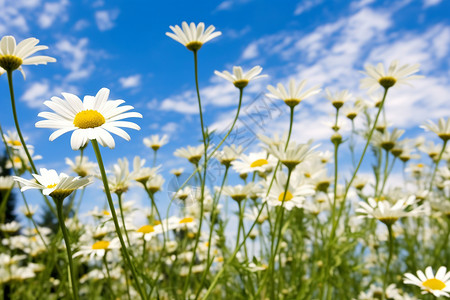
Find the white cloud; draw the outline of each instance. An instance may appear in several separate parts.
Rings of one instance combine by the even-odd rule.
[[[66,39],[60,40],[56,45],[56,50],[62,58],[61,60],[64,67],[70,70],[70,72],[66,78],[67,81],[71,81],[88,77],[94,69],[94,65],[89,61],[87,59],[89,52],[87,45],[88,45],[89,41],[87,38],[82,38],[76,42]]]
[[[216,8],[215,11],[221,11],[230,10],[237,5],[246,3],[252,1],[250,0],[224,0],[226,1],[222,1]]]
[[[258,56],[259,55],[258,46],[256,43],[253,43],[248,46],[247,46],[242,55],[242,59],[252,59]]]
[[[21,100],[25,102],[29,108],[44,108],[43,102],[50,99],[51,97],[56,96],[60,97],[61,92],[77,93],[79,91],[74,86],[65,84],[61,86],[51,86],[47,80],[39,82],[34,82],[28,86],[24,94],[22,95]]]
[[[119,81],[122,87],[125,88],[132,88],[137,87],[141,85],[141,75],[139,74],[135,74],[137,75],[132,75],[127,77],[123,77],[119,78]]]
[[[68,0],[61,0],[57,2],[49,2],[45,3],[43,12],[40,15],[38,19],[38,23],[41,28],[49,28],[53,24],[55,20],[63,21],[67,20],[68,16],[66,14],[66,9],[69,4]]]
[[[115,21],[117,18],[119,14],[119,10],[115,9],[116,10],[106,10],[98,11],[95,13],[95,17],[97,26],[100,31],[106,31],[112,29],[115,25]]]
[[[294,15],[299,15],[307,11],[308,11],[314,7],[320,5],[322,2],[322,0],[308,0],[304,1],[301,1],[296,7],[294,13]]]
[[[76,22],[74,26],[74,30],[79,31],[80,31],[88,27],[89,27],[90,23],[86,20],[82,19]]]
[[[161,130],[162,132],[170,135],[171,134],[176,132],[179,128],[179,124],[174,122],[169,122],[162,126]]]
[[[426,8],[440,4],[443,1],[441,0],[424,0],[423,3],[423,7]]]

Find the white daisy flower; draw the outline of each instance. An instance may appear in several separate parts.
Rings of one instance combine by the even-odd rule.
[[[433,122],[430,120],[428,120],[428,124],[427,124],[420,126],[422,128],[428,131],[431,131],[435,133],[444,141],[448,141],[450,138],[450,119],[448,116],[446,121],[444,118],[440,118],[437,125]]]
[[[154,226],[150,225],[144,225],[137,229],[136,232],[137,233],[147,241],[150,241],[152,237],[156,235],[159,232],[155,231],[155,230]]]
[[[134,160],[133,161],[133,171],[130,176],[135,180],[143,184],[144,184],[151,178],[155,176],[160,168],[160,166],[154,167],[155,168],[144,167],[146,161],[145,159],[141,159],[139,156],[135,156]]]
[[[3,134],[3,136],[8,146],[12,148],[13,149],[19,149],[23,148],[20,138],[17,132],[8,130],[6,134]],[[24,137],[24,141],[28,141],[28,137]],[[34,146],[28,145],[27,144],[28,149],[33,147]]]
[[[254,189],[255,185],[255,183],[251,182],[245,185],[227,186],[223,186],[223,194],[226,195],[230,197],[234,200],[239,203],[247,198],[248,198],[251,193],[252,189]]]
[[[155,151],[159,150],[159,148],[168,143],[169,140],[167,135],[165,134],[161,137],[158,135],[151,135],[150,137],[146,138],[143,139],[143,141],[144,145],[154,150]]]
[[[140,127],[134,123],[122,120],[129,117],[142,118],[142,114],[135,112],[126,112],[134,108],[129,105],[118,107],[125,101],[121,100],[108,100],[110,90],[106,88],[101,88],[95,97],[91,96],[85,96],[83,102],[75,95],[68,93],[61,93],[66,100],[56,97],[52,97],[50,101],[45,101],[44,104],[55,112],[42,112],[37,115],[48,120],[38,121],[35,126],[39,128],[51,128],[58,129],[50,135],[49,140],[52,141],[63,134],[70,131],[74,131],[71,138],[71,146],[73,150],[77,150],[86,145],[88,141],[95,139],[103,146],[107,146],[111,149],[115,147],[115,141],[109,132],[113,133],[129,141],[130,137],[126,132],[118,127],[125,127],[140,130]]]
[[[265,152],[250,153],[249,155],[243,154],[242,153],[239,159],[232,162],[232,166],[234,170],[241,174],[243,173],[258,172],[264,172],[272,170],[276,164],[276,160]]]
[[[129,164],[128,159],[124,158],[122,159],[118,159],[116,164],[113,165],[112,174],[108,176],[108,181],[111,192],[118,194],[121,194],[128,191],[129,188],[133,179],[132,175],[129,170]]]
[[[448,273],[446,267],[442,266],[440,267],[435,275],[433,273],[432,267],[428,266],[425,270],[425,275],[421,270],[417,271],[417,278],[414,274],[408,273],[404,274],[405,277],[403,282],[406,284],[410,284],[418,286],[422,289],[422,294],[430,293],[437,297],[443,296],[450,297],[450,270]]]
[[[360,207],[355,210],[358,213],[363,214],[358,217],[364,218],[364,217],[377,219],[387,225],[391,225],[395,223],[399,218],[413,216],[417,216],[423,214],[425,210],[424,206],[415,206],[416,202],[417,202],[415,196],[411,196],[409,197],[398,200],[393,206],[389,201],[383,200],[378,202],[373,198],[368,198],[368,203],[364,202],[359,202]]]
[[[237,88],[241,89],[246,87],[251,80],[254,80],[260,78],[267,77],[267,75],[259,75],[262,71],[262,67],[258,66],[253,67],[252,69],[247,72],[244,72],[242,68],[239,66],[234,66],[233,69],[233,74],[232,74],[227,71],[220,72],[216,70],[216,71],[213,72],[218,76],[223,78],[233,83]]]
[[[183,174],[184,170],[184,168],[179,168],[175,169],[172,169],[171,168],[170,173],[176,176],[177,177],[181,176]]]
[[[73,253],[73,257],[82,256],[88,256],[92,259],[96,257],[97,256],[101,258],[107,253],[107,251],[114,249],[120,249],[121,246],[118,238],[115,238],[110,241],[104,240],[97,241],[91,245],[85,245],[81,246],[79,251],[74,254]]]
[[[27,180],[20,177],[14,176],[14,180],[24,185],[21,189],[22,192],[26,190],[33,189],[41,189],[44,195],[48,195],[59,198],[66,197],[72,193],[75,190],[88,185],[93,182],[92,181],[91,177],[87,177],[81,178],[77,177],[75,178],[64,173],[58,174],[54,169],[48,170],[42,167],[40,170],[40,175],[36,174],[32,174],[36,181]]]
[[[379,63],[376,67],[370,64],[364,67],[366,71],[362,73],[368,75],[368,77],[361,80],[360,88],[365,89],[369,89],[369,93],[381,87],[387,89],[397,84],[405,84],[409,80],[423,78],[423,76],[413,75],[413,74],[418,72],[420,66],[419,64],[409,65],[405,65],[399,66],[397,60],[393,60],[386,73],[383,63]]]
[[[155,193],[159,191],[161,191],[163,185],[165,181],[164,177],[162,175],[158,174],[156,174],[156,175],[152,177],[147,181],[146,186],[149,191],[154,194]]]
[[[343,90],[338,92],[332,93],[328,88],[326,89],[327,99],[331,101],[332,105],[337,109],[339,109],[347,102],[352,98],[352,94],[347,90]]]
[[[70,158],[65,158],[65,163],[70,166],[71,170],[77,174],[78,176],[83,177],[93,174],[96,168],[97,168],[97,164],[94,162],[90,162],[87,156],[76,156],[73,162]]]
[[[312,141],[307,142],[309,143],[303,144],[297,144],[294,142],[290,142],[287,147],[287,149],[284,145],[276,146],[269,146],[267,149],[268,152],[273,155],[281,161],[281,163],[285,165],[288,169],[292,170],[299,164],[309,157],[314,149],[316,149],[319,145],[310,148]]]
[[[293,107],[297,105],[302,101],[307,98],[319,93],[321,91],[320,87],[316,85],[312,87],[307,90],[303,91],[307,81],[305,80],[301,81],[298,85],[294,79],[290,79],[287,91],[281,83],[278,84],[276,88],[272,85],[268,85],[267,88],[272,94],[266,94],[266,96],[274,99],[280,99],[284,101],[288,106]]]
[[[176,156],[188,159],[192,164],[197,165],[204,154],[205,148],[203,144],[200,145],[196,147],[188,146],[186,147],[188,148],[180,148],[175,151],[174,154]]]
[[[29,57],[38,51],[48,49],[48,47],[42,45],[36,46],[39,42],[39,40],[35,38],[29,38],[22,41],[16,45],[16,39],[12,36],[3,36],[0,42],[0,75],[8,71],[13,71],[17,69],[21,72],[25,80],[26,76],[22,68],[22,65],[30,65],[47,64],[47,62],[56,62],[56,59],[48,56],[37,56]]]
[[[15,183],[13,177],[9,176],[0,176],[0,192],[7,191],[8,191],[13,188],[13,187]]]
[[[214,153],[214,157],[223,165],[227,167],[229,167],[234,160],[235,160],[241,155],[243,151],[243,147],[241,145],[237,146],[233,144],[230,146],[225,146],[222,151],[218,151]]]
[[[214,32],[215,28],[212,24],[205,31],[205,24],[201,21],[197,26],[192,21],[189,26],[186,22],[182,22],[182,29],[178,25],[174,26],[169,26],[173,33],[169,32],[166,32],[166,35],[177,41],[182,44],[188,49],[192,51],[197,51],[201,48],[203,44],[222,34],[218,31]]]

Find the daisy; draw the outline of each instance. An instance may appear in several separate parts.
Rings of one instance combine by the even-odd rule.
[[[17,132],[8,130],[6,134],[3,134],[3,136],[5,140],[7,145],[13,149],[20,149],[23,147],[19,136]],[[24,141],[28,141],[28,137],[24,137]],[[33,147],[34,146],[28,145],[27,144],[28,149]]]
[[[237,88],[242,89],[246,87],[251,80],[254,80],[260,78],[267,77],[267,75],[258,75],[261,73],[262,69],[260,66],[256,66],[247,72],[244,72],[242,68],[239,66],[234,66],[233,69],[233,74],[232,74],[227,71],[220,72],[216,70],[216,71],[213,72],[218,76],[223,78],[233,83]]]
[[[174,26],[169,26],[173,33],[169,32],[166,32],[166,35],[170,37],[176,41],[184,45],[188,49],[192,51],[197,51],[201,48],[203,44],[222,34],[218,31],[214,32],[215,28],[212,24],[205,31],[205,25],[202,21],[196,26],[192,21],[189,26],[186,22],[182,22],[182,29],[178,25]]]
[[[327,99],[331,101],[332,105],[337,109],[339,109],[347,102],[351,99],[352,95],[348,90],[343,90],[339,92],[331,93],[332,92],[328,89],[326,89]]]
[[[149,179],[146,184],[147,189],[153,194],[159,191],[161,191],[162,187],[165,181],[162,175],[158,174],[156,174],[156,175]]]
[[[370,64],[364,67],[366,71],[362,73],[368,75],[368,77],[361,80],[361,85],[359,86],[363,89],[369,89],[369,93],[376,90],[380,87],[387,89],[395,85],[396,83],[401,84],[406,84],[408,80],[421,78],[424,76],[414,75],[413,74],[418,72],[420,66],[419,64],[398,66],[398,61],[394,60],[390,65],[386,73],[383,63],[379,63],[376,67]]]
[[[203,144],[200,145],[196,147],[188,146],[186,147],[188,148],[180,148],[175,151],[174,154],[176,156],[188,159],[188,161],[195,165],[197,165],[204,154],[205,148]]]
[[[228,196],[232,198],[234,200],[239,203],[247,198],[250,194],[255,185],[256,184],[252,182],[246,185],[227,186],[223,187],[223,194]]]
[[[408,273],[404,274],[405,277],[403,282],[406,284],[410,284],[418,286],[422,289],[422,294],[430,293],[437,297],[443,296],[450,297],[450,272],[447,272],[447,268],[442,265],[434,276],[432,268],[433,267],[429,266],[425,270],[425,275],[421,270],[417,271],[417,278],[414,274]]]
[[[22,65],[30,65],[47,64],[47,62],[56,62],[56,59],[48,56],[37,56],[29,57],[33,54],[38,51],[48,49],[48,47],[42,45],[36,46],[39,42],[39,40],[35,38],[29,38],[22,41],[16,45],[16,39],[12,36],[4,36],[0,42],[0,75],[6,72],[13,71],[17,69],[21,72],[25,80],[26,76],[22,68]]]
[[[76,156],[74,161],[68,158],[65,159],[66,164],[70,166],[71,170],[81,177],[84,177],[94,173],[94,171],[97,167],[97,164],[89,161],[88,157],[84,156],[83,157],[79,156]]]
[[[108,100],[110,90],[106,88],[101,88],[95,97],[91,96],[85,96],[83,102],[75,95],[68,93],[61,93],[66,100],[56,97],[52,97],[50,101],[45,101],[44,104],[55,112],[42,112],[37,115],[48,120],[38,121],[35,126],[39,128],[51,128],[58,129],[50,135],[49,140],[52,141],[63,134],[70,131],[74,131],[71,138],[71,146],[73,150],[77,150],[86,145],[89,140],[96,140],[103,146],[107,146],[111,149],[115,147],[115,142],[109,131],[129,141],[130,137],[126,132],[118,127],[125,127],[140,130],[140,127],[134,123],[122,120],[129,117],[142,118],[142,115],[136,112],[126,112],[134,108],[128,105],[118,107],[125,101],[121,100]]]
[[[113,165],[113,169],[112,174],[108,176],[108,181],[111,192],[120,195],[125,192],[127,192],[130,186],[133,179],[132,175],[129,170],[129,162],[125,157],[124,159],[118,159],[116,164]]]
[[[447,120],[443,119],[445,118],[440,118],[437,125],[428,119],[428,124],[427,124],[420,126],[422,128],[428,131],[431,131],[437,134],[444,142],[449,140],[450,138],[450,118],[447,117]]]
[[[241,155],[243,151],[243,147],[241,145],[237,146],[233,144],[230,146],[225,146],[222,151],[218,151],[214,153],[214,157],[223,165],[227,167],[229,167],[233,161],[234,161]]]
[[[69,195],[75,190],[88,185],[92,183],[91,177],[86,177],[82,178],[69,176],[64,173],[59,174],[54,170],[48,170],[44,168],[40,168],[40,175],[36,174],[32,174],[36,181],[28,180],[21,178],[22,177],[13,176],[14,180],[24,185],[21,189],[22,192],[26,190],[33,189],[41,189],[44,195],[50,195],[52,198],[63,199]]]
[[[147,242],[151,240],[151,238],[157,234],[157,233],[155,230],[154,226],[150,225],[145,225],[143,226],[142,226],[138,229],[135,231],[142,236],[141,237],[145,239]]]
[[[39,207],[40,206],[34,205],[28,205],[28,208],[27,206],[23,206],[19,207],[19,211],[27,218],[32,218],[33,216],[37,211]]]
[[[120,243],[118,238],[115,238],[110,241],[104,240],[97,241],[95,242],[91,245],[87,245],[81,246],[79,251],[74,254],[73,257],[84,256],[88,256],[92,259],[96,256],[101,257],[101,258],[109,251],[113,249],[120,249]]]
[[[289,170],[293,170],[296,166],[302,162],[310,156],[313,150],[318,147],[318,145],[310,149],[311,142],[304,144],[297,144],[294,142],[290,142],[287,148],[283,145],[277,147],[275,146],[271,146],[266,150],[273,155],[281,161]]]
[[[356,209],[356,213],[361,213],[360,218],[374,218],[379,220],[387,225],[391,225],[395,223],[398,219],[402,217],[417,216],[422,214],[425,212],[425,208],[421,205],[422,206],[415,206],[416,202],[417,202],[415,196],[410,196],[410,197],[401,199],[396,202],[393,206],[389,201],[383,200],[377,202],[374,198],[369,198],[368,203],[364,202],[359,202],[360,207]]]
[[[394,148],[394,147],[398,142],[397,140],[402,136],[405,131],[404,130],[400,130],[395,128],[390,133],[388,130],[384,130],[382,134],[378,131],[375,132],[372,139],[372,143],[376,146],[380,147],[388,151],[389,151]]]
[[[161,166],[153,167],[155,168],[144,167],[146,161],[145,159],[141,159],[139,156],[135,156],[133,163],[133,171],[130,176],[136,181],[141,182],[139,183],[145,184],[148,180],[156,175],[160,167]]]
[[[290,180],[286,192],[287,177],[285,173],[278,173],[276,180],[273,184],[268,195],[267,194],[267,189],[269,189],[271,179],[265,182],[266,188],[263,192],[262,195],[269,206],[284,206],[282,207],[290,211],[294,207],[302,208],[305,201],[306,196],[310,196],[315,194],[314,186],[305,183],[300,177],[293,173]]]
[[[278,84],[276,88],[271,85],[268,85],[267,88],[271,93],[265,95],[274,99],[280,99],[284,101],[287,105],[293,108],[305,99],[319,93],[321,90],[319,86],[314,86],[309,89],[305,91],[302,91],[305,86],[307,81],[305,80],[301,81],[297,86],[295,79],[290,79],[287,91],[281,83]]]
[[[8,191],[12,189],[15,183],[13,177],[9,176],[0,176],[0,192],[3,192]]]
[[[144,145],[154,150],[155,151],[160,150],[158,149],[169,142],[168,137],[166,134],[161,137],[158,135],[151,135],[150,137],[146,138],[143,139],[143,141]]]
[[[12,163],[11,160],[7,160],[5,167],[8,169],[15,168],[19,173],[20,174],[26,171],[27,170],[31,170],[31,166],[27,155],[23,147],[21,148],[15,149],[15,150],[12,156]],[[42,159],[42,155],[34,155],[34,150],[32,146],[27,146],[28,148],[29,153],[32,158],[33,162],[37,160]]]
[[[181,176],[183,174],[184,170],[184,168],[178,168],[176,169],[169,170],[171,171],[169,172],[177,177]]]
[[[250,153],[249,155],[242,154],[239,158],[239,160],[233,161],[232,164],[234,170],[241,174],[245,173],[256,172],[264,172],[272,170],[276,162],[274,158],[263,151],[263,152],[254,153]]]

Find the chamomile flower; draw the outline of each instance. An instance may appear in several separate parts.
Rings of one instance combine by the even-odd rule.
[[[127,192],[131,184],[133,177],[129,170],[129,164],[128,159],[124,158],[122,159],[118,159],[116,164],[113,165],[112,174],[108,176],[108,181],[111,192],[115,193],[119,195],[125,192]]]
[[[55,112],[42,112],[37,115],[48,120],[38,121],[35,126],[39,128],[52,128],[57,130],[50,135],[49,140],[52,141],[63,134],[70,131],[74,131],[71,138],[71,146],[73,150],[77,150],[86,145],[89,140],[96,140],[103,146],[107,146],[111,149],[115,147],[115,142],[110,132],[115,134],[129,141],[130,137],[121,127],[130,128],[140,130],[140,128],[137,124],[127,121],[122,120],[126,118],[142,118],[142,114],[135,112],[126,112],[134,108],[129,105],[118,107],[125,101],[121,100],[108,100],[110,90],[106,88],[101,88],[95,97],[91,96],[85,96],[83,102],[75,95],[68,93],[62,93],[65,100],[58,97],[52,97],[50,101],[45,101],[44,104]]]
[[[343,90],[338,92],[333,93],[328,89],[326,89],[327,98],[332,104],[336,109],[339,109],[347,102],[352,98],[352,94],[347,90]]]
[[[150,135],[152,136],[143,139],[143,141],[144,145],[154,150],[155,151],[159,150],[163,145],[167,144],[169,140],[167,135],[163,135],[161,138],[159,135]]]
[[[239,203],[249,197],[250,194],[255,185],[256,184],[252,182],[246,185],[227,186],[223,187],[223,194],[228,196],[232,198],[234,200]]]
[[[54,198],[63,199],[69,195],[75,190],[88,185],[92,183],[92,179],[89,177],[80,178],[78,177],[75,178],[64,173],[59,174],[54,170],[48,170],[44,168],[40,168],[40,174],[32,174],[36,181],[28,180],[24,179],[20,177],[14,176],[14,180],[22,184],[23,186],[21,189],[22,192],[26,190],[33,189],[41,189],[44,195],[49,195]]]
[[[150,225],[144,225],[137,229],[136,232],[138,234],[147,241],[150,241],[152,237],[156,235],[157,233],[155,230],[154,226]]]
[[[242,67],[238,66],[234,66],[233,69],[233,74],[232,74],[227,71],[220,72],[216,70],[216,71],[213,72],[218,76],[223,78],[233,83],[237,88],[242,89],[246,87],[251,80],[254,80],[260,78],[267,77],[267,75],[258,75],[262,72],[262,68],[260,66],[256,66],[247,72],[243,71]]]
[[[395,223],[399,218],[413,216],[417,216],[425,212],[425,208],[422,206],[415,206],[416,202],[417,202],[414,196],[409,196],[411,197],[404,198],[397,201],[392,205],[389,201],[383,200],[377,202],[374,198],[369,198],[368,203],[364,202],[359,202],[360,207],[356,209],[356,212],[361,214],[360,217],[374,218],[379,220],[387,225],[391,225]]]
[[[159,191],[161,191],[163,185],[165,181],[164,177],[162,175],[158,174],[156,174],[156,175],[152,177],[147,181],[146,186],[149,191],[153,194]]]
[[[13,149],[19,149],[23,148],[23,146],[20,140],[20,138],[17,132],[8,130],[6,134],[3,134],[3,136],[5,140],[7,145]],[[24,137],[24,140],[26,141],[29,139],[26,137]],[[28,148],[32,147],[31,145],[27,145]]]
[[[197,165],[204,154],[205,148],[203,144],[200,145],[196,147],[188,146],[186,147],[188,148],[180,148],[175,151],[174,154],[176,156],[188,159],[188,161],[195,165]]]
[[[271,93],[265,95],[274,99],[280,99],[284,101],[288,106],[293,107],[297,105],[302,101],[307,98],[319,93],[321,91],[320,87],[316,85],[312,87],[307,90],[303,91],[307,81],[305,80],[301,81],[298,85],[294,79],[290,79],[287,91],[281,83],[278,84],[276,88],[272,85],[268,85],[267,88]]]
[[[361,80],[361,85],[359,86],[363,89],[368,89],[369,93],[381,87],[387,89],[397,84],[404,84],[408,81],[414,79],[421,78],[424,76],[412,75],[419,71],[420,64],[408,65],[403,65],[399,66],[397,60],[393,60],[386,72],[382,63],[379,63],[376,67],[372,65],[368,64],[365,68],[366,71],[362,73],[368,75],[368,77]]]
[[[450,118],[447,118],[447,120],[443,119],[445,118],[440,118],[437,125],[428,119],[428,124],[427,124],[420,126],[422,128],[428,131],[431,131],[435,133],[444,141],[448,141],[450,138]]]
[[[184,168],[179,168],[175,169],[172,169],[171,168],[170,173],[176,176],[177,177],[181,176],[183,174],[184,170]]]
[[[273,155],[281,161],[281,163],[285,165],[289,170],[293,170],[296,166],[302,162],[312,153],[313,149],[317,148],[317,146],[310,148],[311,142],[304,144],[297,144],[294,142],[290,142],[287,148],[283,145],[276,147],[272,146],[267,149],[269,153]]]
[[[265,172],[273,169],[273,168],[276,163],[275,159],[264,151],[263,152],[251,153],[249,155],[241,154],[238,160],[233,161],[232,164],[234,170],[241,174],[246,173],[255,172]]]
[[[139,156],[135,156],[133,163],[133,172],[131,173],[131,177],[135,180],[143,184],[145,184],[148,180],[156,175],[160,167],[161,166],[153,167],[155,168],[144,167],[146,161],[145,159],[141,159]]]
[[[378,131],[375,132],[372,141],[373,144],[386,150],[389,151],[394,148],[396,144],[398,139],[402,136],[405,131],[396,128],[389,132],[388,130],[384,130],[382,134]]]
[[[78,176],[83,177],[90,175],[92,175],[97,167],[97,164],[89,161],[88,157],[84,156],[83,157],[79,156],[76,156],[73,162],[69,157],[65,159],[66,164],[70,166],[71,170],[77,174]]]
[[[215,152],[214,157],[223,165],[227,167],[229,167],[233,161],[234,161],[241,155],[243,151],[243,147],[241,145],[237,146],[233,144],[230,146],[226,146],[220,151]]]
[[[418,286],[422,289],[422,294],[430,293],[437,297],[443,296],[450,297],[450,270],[448,273],[446,267],[442,266],[439,268],[436,274],[434,274],[431,266],[428,266],[425,270],[425,275],[421,270],[417,271],[417,278],[414,274],[408,273],[404,274],[405,277],[403,282],[406,284],[410,284]]]
[[[22,65],[31,65],[46,64],[49,62],[56,62],[56,59],[48,56],[37,56],[29,57],[38,51],[48,49],[48,47],[41,45],[37,46],[39,40],[35,38],[29,38],[22,41],[16,45],[16,39],[12,36],[3,36],[0,42],[0,75],[8,71],[13,71],[17,69],[21,72],[25,80],[26,76],[22,68]]]
[[[85,245],[81,246],[79,251],[74,254],[73,257],[82,256],[88,256],[92,259],[97,256],[101,258],[109,251],[115,249],[120,249],[120,243],[118,238],[115,238],[110,241],[108,240],[101,240],[94,242],[90,245]]]
[[[13,188],[13,187],[15,183],[13,177],[9,176],[0,176],[0,192],[4,192],[8,191]]]
[[[205,24],[201,21],[197,26],[192,21],[189,26],[186,22],[182,22],[182,29],[178,25],[174,26],[169,26],[173,33],[169,32],[166,32],[166,35],[170,37],[176,41],[184,45],[188,49],[192,51],[197,51],[201,48],[203,44],[222,34],[218,31],[214,32],[215,28],[212,24],[205,31]]]

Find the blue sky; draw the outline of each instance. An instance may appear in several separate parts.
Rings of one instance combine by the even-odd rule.
[[[141,131],[128,130],[132,138],[130,143],[117,137],[115,150],[102,149],[108,166],[118,158],[140,155],[151,160],[151,152],[143,146],[142,139],[152,134],[168,134],[171,142],[160,150],[159,163],[163,163],[165,172],[177,166],[188,166],[183,159],[173,157],[174,150],[182,146],[199,144],[200,136],[197,103],[194,86],[192,53],[165,35],[171,25],[180,25],[182,21],[204,22],[222,32],[221,36],[206,44],[199,52],[200,84],[208,127],[221,131],[232,121],[238,100],[238,91],[229,83],[214,75],[214,70],[230,70],[235,65],[240,65],[247,69],[260,64],[268,78],[252,82],[246,89],[244,101],[249,109],[244,109],[240,128],[247,128],[246,134],[251,136],[256,132],[270,133],[287,131],[288,115],[285,107],[276,103],[271,115],[260,124],[256,124],[251,112],[263,97],[267,84],[285,83],[291,78],[308,80],[308,86],[317,85],[335,90],[347,88],[356,96],[366,97],[365,91],[358,90],[359,80],[364,76],[358,72],[366,64],[387,63],[397,58],[402,63],[421,63],[421,74],[427,77],[414,83],[413,87],[400,87],[390,94],[387,104],[387,118],[391,125],[407,129],[410,136],[423,132],[416,127],[428,120],[450,115],[449,97],[450,91],[450,23],[448,16],[450,0],[382,1],[327,1],[323,0],[289,1],[228,0],[222,1],[84,1],[0,0],[0,35],[14,35],[18,41],[28,37],[35,37],[50,48],[44,54],[57,58],[57,62],[44,66],[26,66],[27,80],[16,71],[14,82],[22,130],[43,157],[38,166],[65,171],[64,158],[78,155],[70,147],[70,133],[52,142],[47,141],[51,130],[34,128],[38,112],[45,110],[44,101],[63,92],[71,92],[80,96],[93,95],[103,86],[111,89],[111,99],[123,99],[145,117],[136,121],[142,127]],[[331,148],[326,143],[332,131],[323,123],[330,120],[333,109],[322,93],[303,102],[296,114],[294,138],[303,142],[311,138],[324,144],[323,149]],[[4,129],[12,129],[13,125],[6,76],[0,78],[0,93],[5,104],[0,112],[1,124]],[[87,154],[91,160],[95,158],[90,149]]]

